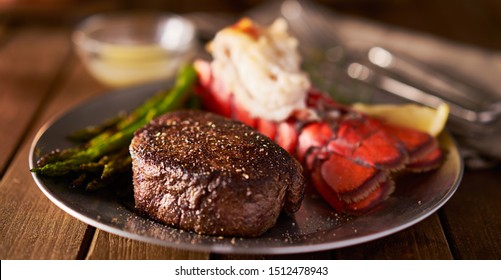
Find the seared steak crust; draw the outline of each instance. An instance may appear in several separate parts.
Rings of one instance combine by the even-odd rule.
[[[196,111],[178,111],[161,116],[136,132],[130,146],[133,168],[134,195],[136,208],[155,220],[183,229],[205,234],[216,235],[253,237],[261,235],[275,224],[282,208],[289,213],[297,211],[303,198],[305,182],[300,164],[283,149],[266,137],[242,123],[224,118],[211,113]]]

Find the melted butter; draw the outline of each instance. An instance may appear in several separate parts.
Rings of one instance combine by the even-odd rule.
[[[188,58],[188,55],[181,56],[167,53],[162,47],[154,45],[130,45],[126,46],[114,45],[106,45],[100,54],[91,56],[86,59],[89,70],[97,79],[106,84],[113,87],[120,87],[167,79],[174,75],[176,69],[180,63]]]

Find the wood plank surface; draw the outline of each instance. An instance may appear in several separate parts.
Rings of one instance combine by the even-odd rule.
[[[452,255],[442,228],[437,213],[433,215],[413,226],[407,229],[384,238],[358,245],[336,250],[333,253],[335,259],[346,259],[350,260],[369,259],[412,259],[416,260],[423,259],[452,259]]]
[[[0,185],[0,232],[0,259],[76,259],[87,226],[65,213],[46,198],[38,188],[32,178],[27,163],[29,146],[27,142],[17,155]]]
[[[47,94],[50,98],[45,105],[43,112],[38,115],[33,115],[36,110],[31,107],[27,115],[32,115],[35,119],[20,148],[6,172],[0,183],[0,243],[0,259],[76,259],[79,254],[80,248],[88,226],[65,213],[46,198],[33,181],[28,164],[28,154],[31,143],[37,131],[45,122],[90,96],[103,92],[103,87],[99,85],[88,76],[79,63],[70,63],[68,68],[63,69],[69,78],[63,83],[52,86],[54,94]],[[37,75],[28,71],[29,75],[23,78],[28,81],[37,79]],[[50,77],[40,74],[39,79],[49,81]],[[66,37],[65,32],[53,37]],[[41,48],[39,54],[46,54]],[[23,90],[22,85],[15,90]],[[23,95],[16,91],[12,94]],[[48,47],[52,45],[39,44]],[[37,40],[30,43],[36,44]],[[43,37],[41,32],[39,38]]]
[[[237,260],[244,259],[496,259],[501,257],[501,166],[488,170],[466,170],[463,180],[456,194],[440,211],[414,226],[390,236],[362,244],[341,249],[302,254],[268,256],[262,255],[230,255],[188,251],[158,246],[120,237],[89,226],[66,214],[46,198],[36,185],[28,169],[28,155],[30,144],[37,131],[45,122],[90,97],[102,94],[109,90],[95,81],[87,72],[72,52],[69,40],[69,26],[13,25],[0,21],[0,122],[0,230],[0,259],[198,259]],[[501,2],[485,0],[477,5],[465,0],[461,0],[452,7],[450,3],[429,1],[408,1],[386,0],[382,1],[368,0],[353,1],[337,0],[328,2],[336,9],[389,23],[445,35],[449,38],[477,43],[489,47],[501,46],[501,37],[497,36]],[[486,59],[492,56],[485,68],[477,68],[488,78],[496,79],[498,56],[493,53],[485,52]],[[224,1],[223,9],[234,11],[262,2],[253,0],[239,3]],[[442,55],[443,60],[452,66],[462,63],[469,63],[468,56],[462,56],[460,62]],[[194,8],[186,4],[175,4],[176,8],[184,12],[191,12]],[[475,26],[454,22],[460,15],[467,21],[476,22]],[[481,61],[470,55],[472,66]],[[139,3],[128,2],[127,7],[140,7]],[[145,6],[157,7],[151,2],[146,0]],[[370,12],[370,6],[377,9]],[[169,5],[157,4],[164,8]],[[217,6],[208,5],[216,10]]]
[[[467,170],[464,175],[463,180],[456,193],[448,203],[444,206],[442,218],[444,228],[450,240],[451,246],[455,250],[453,251],[455,259],[500,259],[501,253],[501,166],[490,170]]]
[[[51,87],[61,73],[62,65],[69,55],[70,45],[68,39],[68,33],[60,30],[57,31],[49,28],[40,28],[34,27],[25,29],[11,34],[6,42],[2,42],[0,50],[0,111],[3,115],[0,119],[0,134],[3,138],[0,142],[0,177],[19,144],[38,108],[44,101]]]
[[[89,251],[87,255],[86,259],[103,259],[126,260],[186,260],[195,259],[199,260],[208,259],[210,254],[209,253],[190,251],[166,247],[146,243],[122,237],[97,229]]]
[[[4,22],[2,21],[0,21],[0,47],[1,45],[4,41],[6,37],[7,33],[7,28]]]
[[[226,254],[212,254],[210,259],[221,260],[327,260],[332,259],[332,255],[331,251],[320,251],[316,252],[296,254],[272,255],[261,255],[239,254],[232,254],[234,255]]]

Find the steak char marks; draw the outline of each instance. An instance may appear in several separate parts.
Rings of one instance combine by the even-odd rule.
[[[211,235],[253,237],[261,235],[274,225],[282,209],[289,214],[298,210],[302,202],[305,184],[301,165],[283,149],[266,137],[242,123],[224,118],[211,113],[185,110],[166,114],[154,120],[136,132],[130,146],[133,168],[134,195],[136,208],[141,212],[158,221],[183,229]]]

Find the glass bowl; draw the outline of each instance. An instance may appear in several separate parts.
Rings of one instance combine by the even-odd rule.
[[[80,23],[73,33],[72,38],[77,52],[92,75],[104,84],[114,87],[120,87],[162,80],[170,78],[182,63],[186,63],[193,58],[196,51],[196,34],[194,25],[189,21],[181,16],[173,14],[146,12],[118,12],[94,15]]]

